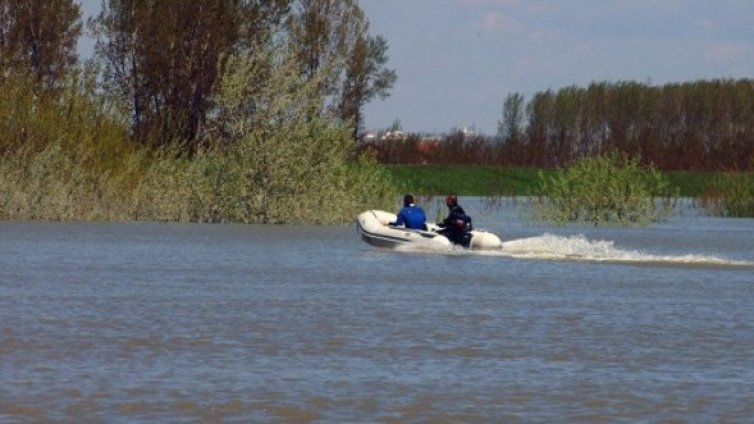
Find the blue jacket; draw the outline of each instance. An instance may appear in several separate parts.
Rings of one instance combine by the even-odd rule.
[[[426,230],[426,218],[424,210],[420,207],[413,205],[403,207],[399,212],[397,220],[395,223],[390,223],[399,226],[404,224],[406,228]]]

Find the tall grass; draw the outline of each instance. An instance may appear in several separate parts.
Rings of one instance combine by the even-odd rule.
[[[155,152],[140,149],[123,156],[121,165],[103,170],[87,167],[89,151],[83,146],[65,148],[59,143],[52,143],[39,152],[0,156],[0,219],[89,220],[128,221],[135,220],[193,222],[291,223],[346,223],[367,207],[390,207],[397,196],[384,172],[374,161],[364,158],[318,169],[304,164],[300,156],[275,170],[285,175],[279,184],[266,185],[260,181],[262,171],[248,166],[250,153],[240,145],[229,150],[205,151],[190,159],[178,155],[171,148]]]
[[[22,82],[3,81],[0,88],[0,219],[77,220],[278,223],[347,223],[365,208],[390,207],[397,196],[390,178],[375,161],[365,157],[354,158],[350,130],[319,119],[310,119],[259,131],[249,131],[233,143],[203,150],[188,158],[177,146],[154,150],[136,146],[129,138],[124,119],[108,109],[85,75],[72,76],[57,98],[42,98]]]
[[[698,200],[699,205],[708,213],[715,216],[734,217],[754,217],[754,176],[750,173],[725,173],[716,177],[713,181],[710,188]]]
[[[127,140],[127,130],[117,116],[109,111],[100,97],[95,95],[93,73],[76,72],[69,75],[55,91],[38,92],[31,80],[20,76],[12,76],[0,79],[0,219],[117,219],[118,205],[122,204],[123,190],[115,184],[128,179],[133,170],[128,168],[129,158],[138,153]]]
[[[663,176],[653,168],[642,169],[638,158],[629,158],[615,153],[607,155],[588,157],[550,177],[541,176],[541,195],[535,211],[536,218],[558,223],[575,222],[583,222],[595,225],[644,225],[658,220],[671,212],[673,206],[669,185]],[[658,205],[657,198],[663,199]]]

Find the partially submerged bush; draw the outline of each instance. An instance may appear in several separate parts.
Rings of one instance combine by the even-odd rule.
[[[673,204],[670,199],[669,184],[658,170],[653,168],[645,169],[641,167],[638,158],[630,158],[615,153],[607,155],[584,158],[569,168],[557,172],[555,176],[548,178],[540,173],[541,189],[541,196],[535,211],[536,218],[558,223],[575,222],[584,222],[596,225],[645,225],[658,220],[671,212]]]
[[[734,217],[754,217],[754,176],[750,173],[725,173],[716,177],[708,190],[699,200],[700,206],[708,213],[715,216]]]

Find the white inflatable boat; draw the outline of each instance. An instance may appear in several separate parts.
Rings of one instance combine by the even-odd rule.
[[[395,247],[402,244],[411,243],[421,243],[438,247],[450,247],[451,243],[445,236],[436,232],[440,229],[436,224],[427,223],[428,231],[410,229],[399,227],[392,227],[387,224],[396,221],[397,217],[394,213],[378,210],[369,210],[360,214],[357,219],[357,231],[365,242],[378,247]],[[500,249],[502,245],[501,239],[493,233],[479,229],[471,230],[472,237],[469,248],[480,250]]]

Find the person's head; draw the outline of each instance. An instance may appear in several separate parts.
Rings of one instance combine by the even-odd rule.
[[[455,195],[450,195],[446,197],[446,206],[449,207],[449,208],[457,205],[457,196]]]
[[[410,194],[406,194],[403,199],[404,206],[408,206],[412,204],[414,204],[414,199],[412,195]]]

